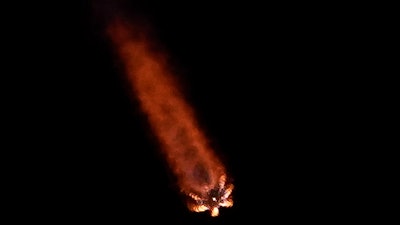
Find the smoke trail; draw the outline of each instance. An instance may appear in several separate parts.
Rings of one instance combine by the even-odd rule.
[[[170,167],[176,178],[181,191],[188,196],[188,208],[193,211],[199,212],[210,210],[212,216],[217,216],[219,212],[218,207],[229,207],[233,205],[231,194],[234,185],[227,183],[226,170],[223,164],[208,144],[207,139],[197,124],[191,107],[185,102],[176,82],[168,67],[167,61],[164,53],[154,50],[152,43],[146,35],[146,28],[118,19],[110,23],[107,30],[114,47],[121,61],[124,65],[125,72],[132,87],[135,96],[139,100],[141,108],[146,115],[153,132],[158,139],[162,150]]]

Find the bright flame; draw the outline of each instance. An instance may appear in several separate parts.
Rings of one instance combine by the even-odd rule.
[[[124,64],[126,73],[133,88],[135,96],[139,99],[142,110],[147,116],[151,127],[158,139],[167,161],[176,176],[182,192],[189,196],[190,201],[194,201],[193,206],[188,206],[190,210],[197,212],[210,210],[212,216],[217,216],[219,213],[218,206],[229,207],[234,204],[230,196],[234,185],[225,186],[226,174],[224,166],[209,145],[207,139],[196,123],[192,109],[184,100],[172,75],[167,64],[165,54],[155,51],[148,38],[143,36],[143,30],[138,27],[129,26],[121,21],[117,21],[109,26],[109,34],[120,58]]]
[[[213,207],[215,208],[212,208],[211,212],[211,216],[214,217],[218,216],[219,214],[219,209],[217,207]]]

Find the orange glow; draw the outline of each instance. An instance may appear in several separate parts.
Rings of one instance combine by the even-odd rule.
[[[165,54],[159,51],[154,51],[153,44],[145,35],[144,30],[120,21],[116,21],[109,26],[108,32],[120,59],[124,65],[125,71],[135,95],[139,100],[141,108],[146,115],[153,132],[159,140],[160,146],[170,167],[175,175],[182,192],[195,202],[192,206],[188,203],[189,210],[199,212],[210,210],[211,216],[218,216],[218,206],[229,207],[234,203],[230,197],[233,187],[231,183],[225,190],[226,174],[224,166],[209,145],[207,139],[198,126],[192,108],[185,102],[176,82],[168,67]],[[214,198],[210,194],[212,190],[217,190]],[[222,197],[223,201],[219,203],[216,198]],[[217,202],[211,206],[207,202]]]

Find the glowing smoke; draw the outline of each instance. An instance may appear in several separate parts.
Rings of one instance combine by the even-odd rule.
[[[125,72],[135,95],[139,100],[141,108],[146,115],[151,128],[158,140],[167,162],[177,179],[180,190],[188,196],[188,208],[193,211],[199,212],[210,210],[212,216],[217,216],[219,212],[218,207],[231,207],[233,203],[231,195],[233,188],[232,184],[227,183],[225,167],[208,144],[207,139],[197,124],[192,108],[185,102],[166,60],[166,54],[159,51],[154,51],[153,44],[146,35],[146,29],[122,20],[114,20],[108,27],[108,33],[119,58],[124,65]]]

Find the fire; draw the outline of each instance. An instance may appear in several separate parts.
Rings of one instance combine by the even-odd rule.
[[[220,207],[230,207],[234,204],[231,195],[233,184],[226,184],[226,169],[215,153],[210,147],[206,137],[196,122],[193,110],[184,99],[172,74],[166,59],[166,54],[154,50],[152,43],[145,35],[145,31],[140,27],[136,27],[121,21],[116,21],[109,26],[108,32],[120,59],[124,63],[125,72],[131,85],[135,95],[139,100],[141,108],[146,115],[151,128],[158,139],[162,150],[169,165],[176,177],[181,191],[188,196],[188,207],[191,211],[200,212],[210,210],[212,216],[218,216]]]

